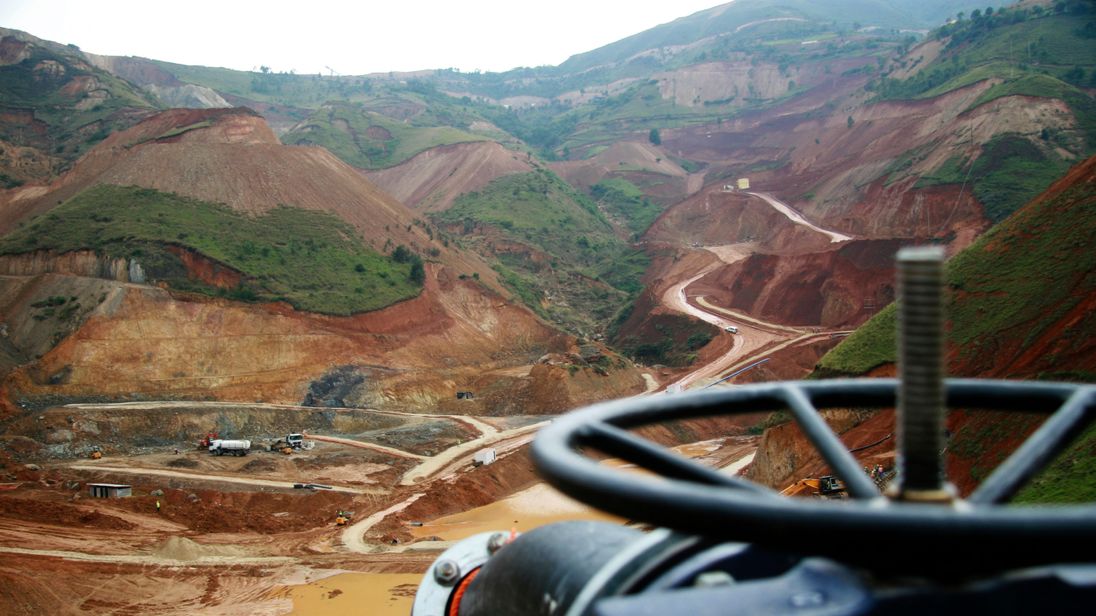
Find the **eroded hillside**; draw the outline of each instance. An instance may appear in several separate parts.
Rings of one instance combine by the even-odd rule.
[[[1091,334],[1096,306],[1095,263],[1088,247],[1096,219],[1096,158],[1091,158],[1073,168],[1065,177],[949,261],[947,273],[949,326],[947,368],[950,376],[963,377],[1090,381],[1096,376],[1096,355]],[[968,493],[1043,420],[1039,415],[1008,417],[976,410],[958,410],[949,415],[948,475],[963,493]],[[893,375],[896,355],[894,306],[889,307],[821,359],[818,368],[823,375]],[[825,472],[825,466],[809,452],[792,425],[778,427],[763,440],[753,476],[771,485],[784,485],[800,476]],[[1091,429],[1079,436],[1075,446],[1020,497],[1024,500],[1083,500],[1092,493],[1084,486],[1093,435]],[[850,447],[876,443],[861,455],[866,462],[893,465],[894,443],[884,437],[894,432],[892,412],[855,416],[836,428]]]

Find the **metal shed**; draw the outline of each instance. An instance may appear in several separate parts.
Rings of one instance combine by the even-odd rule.
[[[132,489],[130,485],[122,484],[94,483],[89,483],[88,486],[91,497],[98,498],[120,498],[132,496]]]

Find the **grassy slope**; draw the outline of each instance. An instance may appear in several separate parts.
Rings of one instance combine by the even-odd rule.
[[[662,212],[663,208],[650,200],[639,187],[623,178],[612,177],[601,181],[591,187],[591,195],[598,200],[598,204],[612,215],[621,218],[636,238],[645,231]]]
[[[865,26],[881,26],[888,29],[934,26],[959,11],[968,11],[976,7],[1000,6],[1005,0],[978,1],[962,0],[919,2],[900,2],[881,0],[832,0],[823,4],[812,0],[738,0],[729,6],[711,9],[678,19],[597,49],[571,57],[559,67],[564,70],[579,72],[603,64],[621,62],[645,50],[692,43],[704,37],[731,32],[740,26],[765,19],[793,17],[815,21],[834,22],[850,27],[856,23]]]
[[[463,229],[468,240],[478,242],[479,236],[498,235],[532,250],[504,250],[493,256],[504,280],[532,309],[571,330],[588,331],[607,321],[630,294],[639,290],[639,277],[647,264],[646,257],[630,248],[612,233],[612,229],[593,203],[545,168],[533,172],[506,176],[495,180],[482,190],[460,196],[451,208],[434,216],[435,221],[452,229]],[[554,301],[542,302],[544,296],[554,296]]]
[[[975,357],[989,353],[999,345],[994,339],[1021,326],[1026,335],[1017,355],[1088,295],[1096,291],[1096,255],[1089,248],[1093,231],[1096,227],[1096,197],[1090,184],[1079,183],[1049,198],[1036,200],[980,237],[974,244],[951,259],[947,267],[947,280],[952,292],[948,307],[951,324],[949,343],[958,348],[960,357]],[[881,312],[821,359],[819,367],[824,373],[844,375],[861,374],[896,359],[895,327],[896,316],[892,305]]]
[[[408,121],[396,119],[372,109],[384,107],[384,99],[376,99],[365,104],[331,103],[314,112],[305,123],[283,136],[282,141],[289,144],[314,144],[323,146],[347,163],[360,168],[373,169],[394,166],[425,150],[442,145],[489,139],[486,135],[474,133],[466,128],[476,118],[470,114],[452,111],[453,103],[427,104],[413,98],[391,100],[393,106],[413,106],[425,109]],[[464,127],[453,126],[447,123],[458,123]]]
[[[226,207],[143,188],[101,185],[81,193],[26,226],[0,239],[0,254],[17,254],[40,250],[66,251],[89,249],[110,256],[132,258],[142,265],[150,278],[163,280],[173,287],[212,294],[225,293],[189,279],[180,260],[165,249],[168,244],[188,248],[245,275],[245,282],[237,289],[227,290],[230,298],[246,300],[284,300],[302,310],[331,314],[348,314],[377,309],[416,295],[421,287],[409,279],[409,265],[397,263],[362,246],[348,226],[331,215],[287,207],[278,208],[259,218],[244,217]]]
[[[184,82],[205,86],[224,94],[228,94],[256,101],[302,108],[314,108],[331,99],[351,100],[366,100],[369,96],[369,90],[364,77],[326,77],[314,74],[302,75],[287,73],[244,71],[213,67],[185,65],[153,60],[155,64]]]

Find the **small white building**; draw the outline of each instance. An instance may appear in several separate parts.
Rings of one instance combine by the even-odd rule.
[[[122,484],[96,483],[89,483],[88,485],[90,496],[94,498],[122,498],[132,496],[132,489],[130,485]]]
[[[738,178],[737,181],[737,185],[739,190],[749,190],[750,186],[748,178]]]
[[[487,465],[491,464],[497,459],[496,450],[493,448],[485,448],[475,453],[473,459],[473,466]]]

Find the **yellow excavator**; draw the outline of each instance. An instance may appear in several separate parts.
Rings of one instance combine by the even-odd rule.
[[[335,522],[336,526],[344,526],[348,525],[352,517],[353,512],[339,510],[336,517]]]
[[[816,478],[808,478],[802,479],[783,490],[781,494],[785,496],[812,496],[824,498],[842,498],[846,495],[844,483],[836,476],[829,475]]]
[[[102,458],[102,450],[98,446],[94,447],[88,457],[92,460],[98,460]]]

